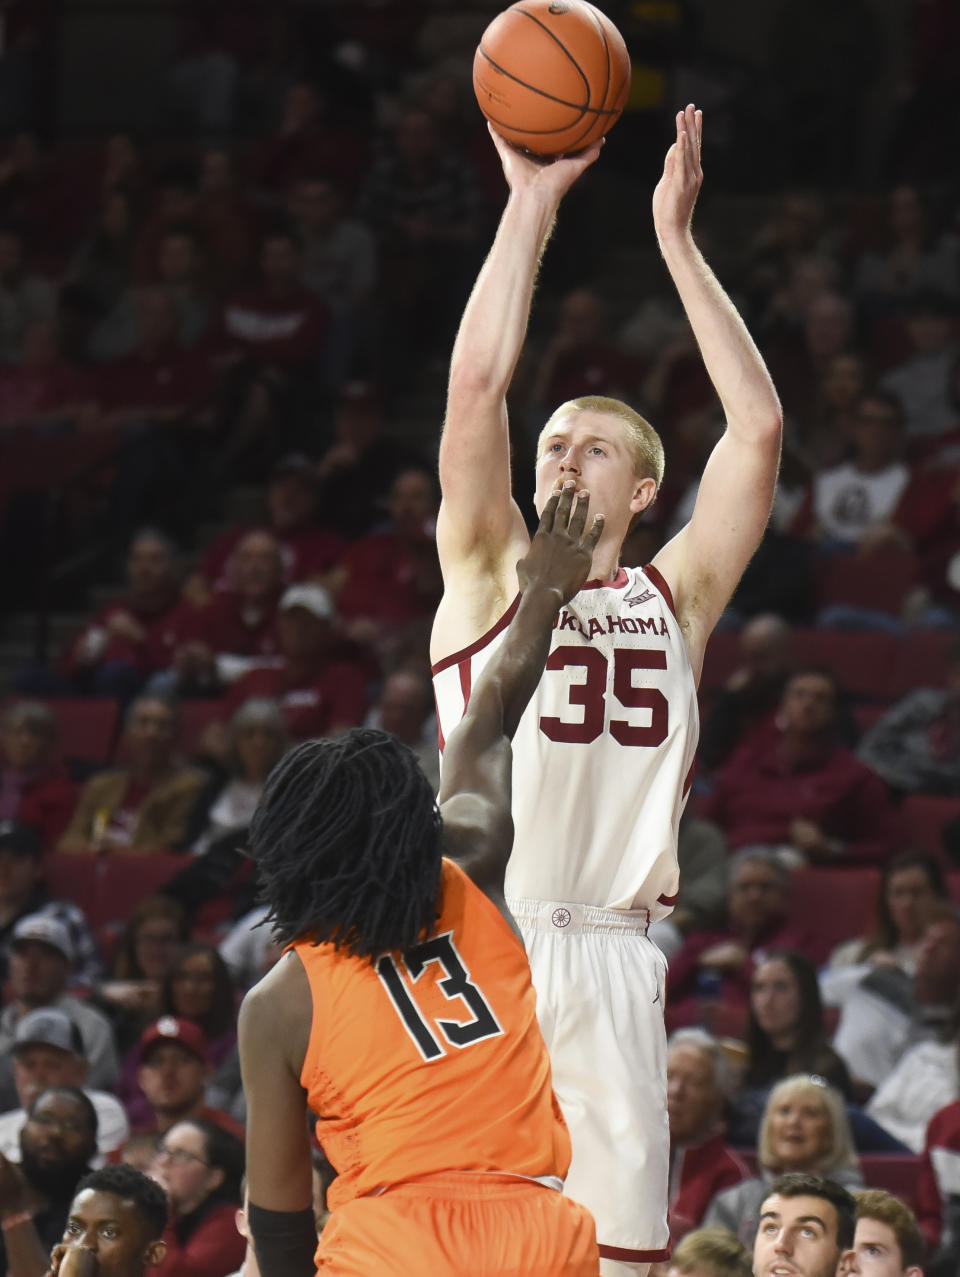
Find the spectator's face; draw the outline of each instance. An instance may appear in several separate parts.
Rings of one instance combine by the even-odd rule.
[[[23,263],[22,258],[22,242],[18,235],[8,232],[0,232],[0,278],[12,278],[19,274]]]
[[[667,1102],[671,1140],[677,1143],[699,1143],[711,1133],[720,1113],[722,1101],[717,1085],[714,1064],[708,1052],[692,1044],[680,1043],[670,1047],[667,1063]]]
[[[806,319],[806,338],[808,349],[813,356],[822,359],[827,359],[841,353],[852,339],[852,315],[849,305],[841,298],[830,293],[817,298],[809,306]]]
[[[925,930],[919,944],[916,961],[916,984],[924,988],[927,1001],[952,1002],[956,995],[957,986],[960,981],[960,924],[956,920],[943,918],[930,923]]]
[[[801,1090],[780,1100],[770,1115],[770,1138],[776,1168],[781,1171],[812,1171],[829,1151],[831,1144],[831,1122],[825,1103],[812,1091]]]
[[[603,335],[604,323],[604,308],[601,299],[591,291],[584,289],[578,289],[566,296],[561,305],[558,328],[560,334],[573,346],[584,346],[599,341]]]
[[[70,971],[70,963],[59,950],[41,941],[28,940],[19,942],[12,948],[9,963],[9,973],[11,989],[18,1000],[30,1006],[48,1005],[61,995],[67,987]]]
[[[261,254],[261,265],[264,278],[269,287],[288,287],[296,281],[298,264],[298,255],[294,243],[286,236],[277,236],[266,239]]]
[[[758,618],[744,626],[739,643],[741,660],[754,679],[772,680],[782,676],[788,666],[788,632],[775,622],[767,618]]]
[[[891,1226],[876,1219],[860,1218],[857,1222],[852,1252],[846,1253],[844,1275],[855,1274],[859,1277],[921,1277],[923,1271],[917,1267],[905,1268],[897,1237]]]
[[[88,1113],[82,1104],[72,1096],[50,1091],[38,1100],[22,1129],[20,1138],[23,1168],[30,1182],[43,1191],[52,1191],[57,1195],[70,1190],[79,1178],[96,1149],[96,1142]]]
[[[313,123],[319,114],[319,104],[316,94],[310,85],[304,84],[294,84],[288,89],[285,102],[285,121],[292,127],[303,129]]]
[[[272,767],[278,760],[282,752],[282,742],[275,730],[267,725],[254,723],[238,729],[235,736],[235,749],[240,765],[241,774],[249,780],[262,781]]]
[[[172,234],[165,237],[160,247],[158,267],[160,277],[165,283],[174,285],[192,281],[196,275],[198,263],[197,249],[192,238],[181,234]]]
[[[280,650],[286,658],[296,660],[306,659],[318,655],[325,648],[329,630],[329,622],[316,616],[304,607],[297,606],[283,609],[277,616],[277,631]]]
[[[315,514],[317,494],[315,486],[308,477],[295,473],[279,474],[269,485],[267,497],[272,526],[279,531],[289,531],[309,524]]]
[[[157,1043],[149,1052],[138,1071],[138,1081],[149,1103],[159,1112],[179,1112],[187,1110],[201,1101],[209,1071],[208,1065],[176,1042]]]
[[[426,719],[432,707],[432,700],[428,688],[415,676],[400,672],[390,677],[385,683],[380,701],[381,727],[408,744],[419,740]]]
[[[202,1024],[213,1008],[216,986],[212,955],[204,953],[195,953],[181,960],[174,973],[172,980],[172,998],[175,1014]]]
[[[88,1071],[86,1059],[71,1052],[44,1044],[36,1043],[17,1048],[12,1055],[14,1081],[21,1107],[27,1109],[42,1091],[55,1086],[72,1086],[81,1087]]]
[[[784,892],[782,880],[773,866],[761,863],[744,862],[735,869],[728,891],[728,918],[734,930],[751,936],[759,933],[766,927],[784,914]]]
[[[54,743],[50,736],[32,723],[14,720],[3,728],[3,749],[8,765],[18,770],[29,771],[47,766],[50,761]]]
[[[904,867],[891,874],[886,888],[887,906],[899,939],[911,943],[915,942],[923,930],[928,912],[935,901],[934,892],[928,875],[921,866]]]
[[[178,927],[173,919],[161,917],[148,917],[142,921],[137,931],[134,946],[135,960],[144,979],[159,981],[165,978],[181,938]]]
[[[864,391],[865,375],[863,362],[855,355],[843,354],[835,357],[830,363],[823,385],[824,397],[832,407],[840,409],[850,409]]]
[[[254,533],[243,538],[234,553],[231,568],[237,590],[246,597],[264,598],[279,590],[282,580],[282,562],[278,542],[268,534]]]
[[[40,861],[32,856],[16,852],[8,848],[0,848],[0,906],[7,910],[18,910],[28,900],[36,888],[42,877],[42,867]]]
[[[340,202],[335,188],[330,182],[312,181],[305,181],[298,184],[293,196],[292,211],[299,224],[308,232],[323,233],[333,226],[340,212]]]
[[[140,1277],[144,1269],[159,1264],[165,1251],[164,1243],[158,1239],[152,1238],[135,1202],[111,1192],[87,1188],[74,1197],[63,1235],[63,1242],[68,1245],[80,1245],[96,1254],[96,1277]]]
[[[773,1039],[795,1030],[800,1018],[801,1010],[799,989],[792,971],[786,963],[778,959],[759,964],[754,973],[751,990],[751,1005],[759,1027]]]
[[[794,676],[788,683],[783,698],[780,717],[785,730],[801,735],[817,735],[827,730],[832,725],[835,709],[835,697],[833,685],[829,679],[818,674],[812,673]]]
[[[901,425],[895,409],[884,401],[867,398],[860,403],[853,421],[853,435],[858,457],[865,465],[878,466],[889,464],[899,455],[901,440]]]
[[[156,767],[166,765],[172,757],[176,745],[177,725],[173,710],[163,702],[146,699],[134,705],[126,731],[127,748],[132,761],[136,764]]]
[[[433,482],[426,473],[410,469],[399,474],[390,488],[389,507],[392,520],[400,531],[413,535],[422,534],[436,513],[436,499]]]
[[[908,317],[907,324],[909,336],[916,352],[922,354],[934,354],[943,350],[951,340],[953,328],[952,319],[948,316],[932,313],[920,313]]]
[[[185,1214],[199,1206],[222,1181],[223,1173],[207,1165],[207,1154],[203,1133],[191,1123],[183,1122],[173,1126],[159,1145],[152,1169],[152,1175],[161,1185],[179,1214]]]
[[[126,564],[126,572],[130,593],[136,597],[149,597],[175,588],[176,581],[173,561],[167,546],[151,537],[141,537],[136,540],[129,551]]]
[[[774,1194],[763,1202],[754,1248],[753,1277],[778,1277],[834,1277],[840,1254],[837,1241],[838,1221],[835,1209],[831,1203],[812,1196],[784,1197]]]

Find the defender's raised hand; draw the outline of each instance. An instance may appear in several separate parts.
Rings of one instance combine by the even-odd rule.
[[[666,154],[663,174],[653,194],[653,215],[656,234],[660,241],[689,231],[695,204],[703,179],[700,155],[702,139],[702,112],[690,104],[676,116],[677,137]]]
[[[576,491],[574,482],[569,481],[551,495],[544,507],[538,528],[527,555],[517,563],[517,569],[521,590],[524,595],[539,590],[553,593],[557,607],[573,597],[587,580],[594,550],[603,530],[604,516],[598,513],[586,531],[589,506],[589,493],[585,490]]]

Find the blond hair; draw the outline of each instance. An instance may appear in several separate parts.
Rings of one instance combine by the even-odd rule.
[[[916,1217],[906,1204],[893,1194],[883,1190],[870,1189],[854,1193],[857,1204],[856,1220],[867,1219],[876,1221],[889,1227],[894,1234],[899,1249],[902,1268],[922,1267],[926,1251],[926,1243]]]
[[[856,1168],[860,1165],[854,1149],[849,1122],[843,1097],[821,1077],[809,1075],[794,1075],[779,1082],[769,1094],[758,1137],[758,1162],[768,1170],[779,1170],[773,1150],[772,1128],[775,1111],[782,1102],[801,1096],[814,1096],[822,1105],[829,1120],[830,1140],[828,1146],[815,1165],[804,1169],[824,1177],[842,1168]]]
[[[689,1233],[673,1248],[670,1265],[681,1273],[691,1273],[707,1269],[719,1277],[751,1277],[752,1269],[751,1256],[745,1245],[726,1228],[714,1227],[698,1229]]]
[[[589,411],[605,414],[619,420],[623,426],[624,441],[633,462],[634,473],[641,478],[653,478],[659,490],[665,467],[665,458],[662,442],[656,430],[638,413],[620,400],[602,396],[585,396],[564,402],[553,412],[540,433],[537,444],[537,459],[542,456],[545,442],[559,418],[574,412]]]

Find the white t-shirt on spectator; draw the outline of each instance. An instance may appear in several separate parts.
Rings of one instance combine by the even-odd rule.
[[[864,473],[851,463],[845,463],[817,474],[813,481],[813,512],[816,523],[826,537],[855,545],[867,528],[890,518],[909,480],[909,468],[899,461],[873,473]]]
[[[866,1106],[866,1112],[888,1132],[918,1154],[923,1151],[927,1125],[936,1112],[956,1099],[960,1088],[957,1061],[957,1044],[931,1041],[920,1043],[906,1051],[894,1069],[880,1085]]]

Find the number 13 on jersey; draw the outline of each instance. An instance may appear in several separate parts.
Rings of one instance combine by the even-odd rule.
[[[546,664],[547,671],[584,670],[584,677],[568,685],[568,704],[581,710],[579,721],[569,721],[558,716],[540,716],[539,729],[551,740],[564,743],[590,743],[604,732],[607,697],[612,696],[609,730],[612,737],[623,746],[657,747],[665,740],[668,730],[668,701],[660,690],[654,687],[634,685],[634,672],[640,670],[667,670],[666,650],[660,649],[615,648],[612,663],[599,649],[580,646],[559,646],[551,652]],[[639,724],[618,715],[620,710],[647,710],[650,721]]]

